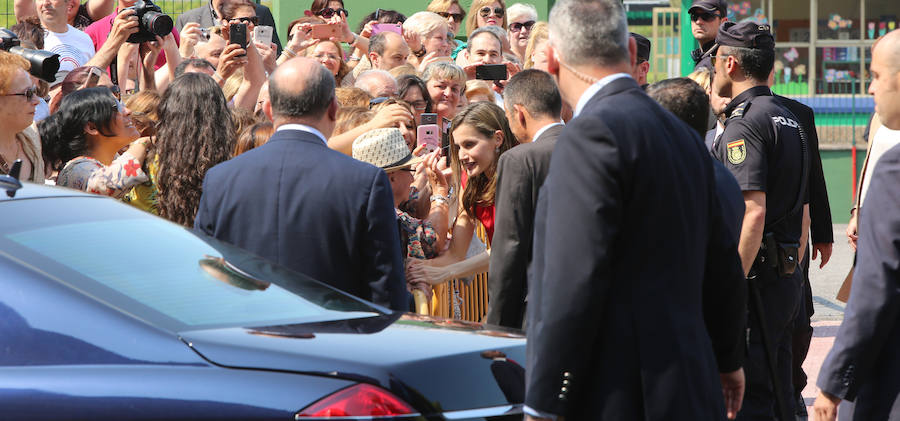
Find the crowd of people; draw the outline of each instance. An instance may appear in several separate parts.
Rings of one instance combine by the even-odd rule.
[[[279,35],[268,7],[246,0],[213,0],[178,16],[170,32],[154,34],[136,15],[135,0],[15,0],[17,24],[11,28],[25,47],[59,53],[60,70],[47,81],[29,73],[31,63],[17,54],[0,52],[0,174],[22,160],[21,179],[102,194],[243,248],[354,295],[395,310],[412,311],[419,296],[431,314],[459,315],[450,281],[488,272],[489,300],[484,322],[528,331],[529,350],[526,412],[531,419],[788,419],[807,411],[799,392],[807,385],[802,365],[811,337],[810,257],[828,263],[833,237],[813,112],[803,104],[771,93],[775,42],[769,26],[754,22],[728,22],[724,0],[695,0],[689,10],[691,28],[700,48],[690,53],[697,66],[689,76],[648,83],[652,46],[647,37],[629,32],[622,4],[615,0],[559,0],[545,22],[532,4],[474,0],[467,11],[458,0],[436,0],[409,16],[394,10],[352,10],[365,17],[352,29],[342,0],[316,0]],[[856,205],[847,238],[860,244],[857,274],[839,344],[819,376],[818,419],[833,419],[840,399],[856,399],[854,419],[898,418],[896,357],[884,363],[895,369],[876,374],[873,364],[897,338],[897,223],[892,219],[900,107],[900,35],[893,30],[874,47],[872,88],[878,112],[871,135],[879,140],[865,174],[866,208]],[[878,224],[864,218],[879,211]]]

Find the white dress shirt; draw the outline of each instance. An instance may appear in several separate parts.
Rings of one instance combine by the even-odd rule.
[[[532,138],[532,142],[536,142],[542,135],[545,132],[549,129],[555,126],[560,126],[565,124],[561,121],[553,123],[552,123],[545,126],[541,128],[536,132]]]
[[[603,88],[610,83],[618,79],[626,77],[633,77],[629,74],[625,73],[617,73],[605,77],[599,80],[588,88],[581,96],[574,110],[573,118],[578,116],[592,97]]]
[[[280,126],[276,129],[276,132],[287,130],[295,130],[304,131],[313,134],[319,138],[327,145],[327,140],[323,134],[320,131],[313,127],[301,124],[284,124]]]

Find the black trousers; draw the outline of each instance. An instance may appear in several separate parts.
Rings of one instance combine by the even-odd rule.
[[[762,313],[771,347],[774,352],[777,377],[781,392],[791,414],[793,414],[795,405],[793,396],[792,367],[792,341],[796,316],[800,305],[802,274],[798,269],[791,277],[778,277],[775,269],[763,264],[758,264],[753,267],[757,277],[755,283],[759,290],[763,306]],[[776,407],[775,391],[770,373],[760,330],[762,326],[760,315],[754,305],[754,299],[750,296],[748,319],[749,339],[747,345],[747,355],[744,366],[747,385],[742,408],[738,415],[737,420],[773,420],[780,411]]]

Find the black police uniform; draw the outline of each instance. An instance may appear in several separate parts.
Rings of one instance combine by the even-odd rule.
[[[714,72],[714,68],[711,62],[711,56],[710,51],[715,45],[715,41],[711,41],[692,51],[691,52],[691,57],[695,65],[694,69],[695,71],[701,68],[707,68],[710,72]]]
[[[766,195],[766,213],[763,243],[769,246],[761,250],[751,269],[749,278],[759,290],[764,311],[765,326],[776,361],[777,380],[788,411],[793,414],[791,371],[791,341],[793,320],[799,308],[802,279],[801,271],[777,267],[781,263],[797,263],[796,255],[791,262],[784,256],[797,252],[802,230],[802,205],[808,198],[806,184],[808,168],[807,147],[797,118],[777,101],[767,86],[756,86],[737,95],[725,109],[727,118],[724,131],[714,146],[714,156],[731,171],[743,191],[763,191]],[[747,357],[744,366],[747,384],[743,407],[737,417],[743,420],[771,420],[779,413],[761,335],[760,316],[752,304],[749,308]],[[774,48],[774,41],[765,25],[725,22],[721,28],[716,42],[721,45],[749,48]]]
[[[716,42],[713,40],[701,45],[700,48],[691,51],[691,57],[695,65],[694,70],[705,67],[712,73],[715,71],[711,62],[711,55],[710,53]],[[701,11],[709,13],[716,13],[723,17],[727,15],[727,3],[723,0],[694,0],[689,10],[689,13],[693,11]]]

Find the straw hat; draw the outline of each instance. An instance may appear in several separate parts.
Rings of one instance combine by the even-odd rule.
[[[410,151],[407,144],[399,129],[395,128],[379,128],[367,132],[358,137],[352,144],[352,157],[358,160],[369,163],[381,168],[388,172],[418,164],[423,161],[424,157],[414,157]]]

